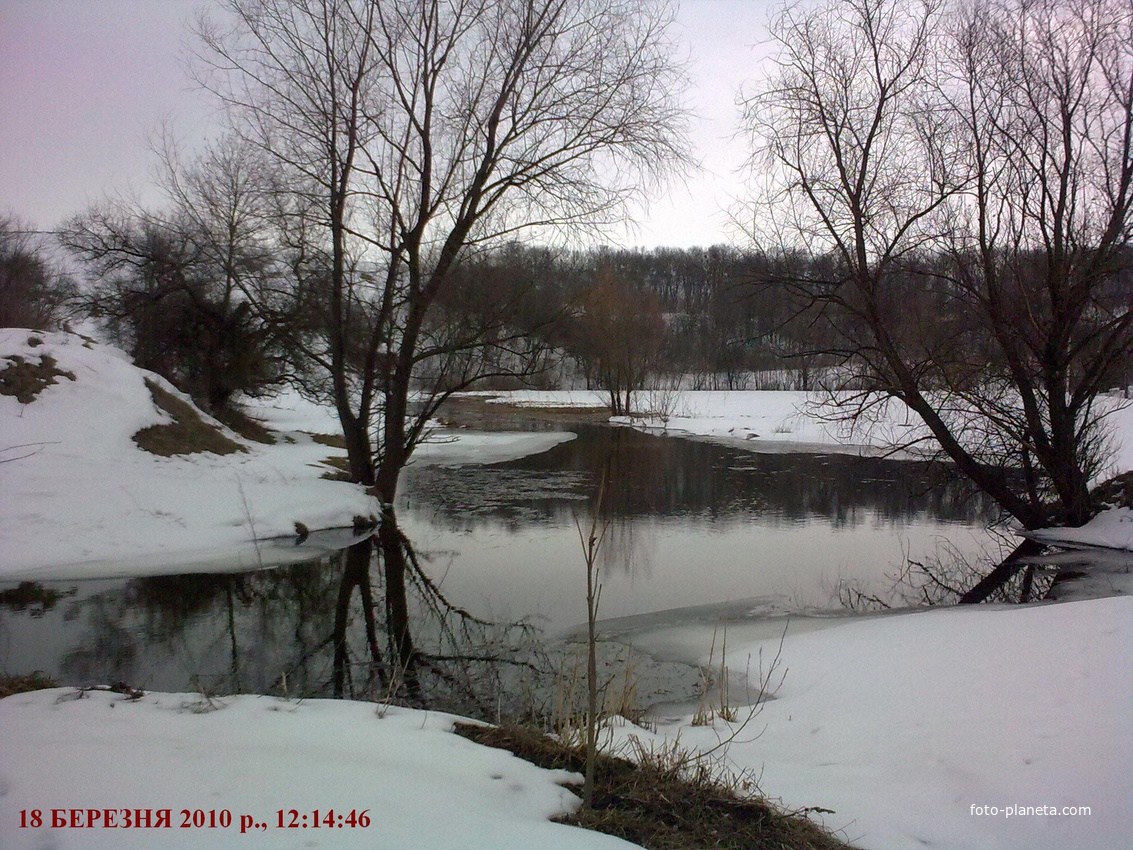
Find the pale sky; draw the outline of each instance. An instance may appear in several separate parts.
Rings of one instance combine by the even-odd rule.
[[[0,0],[0,207],[39,228],[52,229],[105,194],[137,192],[145,199],[155,160],[146,140],[164,122],[172,123],[176,136],[189,146],[208,135],[212,104],[194,89],[183,62],[186,23],[207,0]],[[685,186],[677,185],[653,202],[636,233],[613,237],[624,245],[690,247],[728,241],[726,209],[740,189],[734,172],[746,155],[742,141],[731,139],[738,125],[737,91],[743,82],[754,78],[766,38],[765,21],[773,0],[681,0],[677,32],[692,60],[695,156],[705,165]]]

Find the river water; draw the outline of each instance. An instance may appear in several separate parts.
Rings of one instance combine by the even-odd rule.
[[[929,557],[941,545],[971,555],[985,545],[992,507],[961,481],[925,464],[832,454],[763,454],[686,439],[649,435],[631,429],[581,425],[576,438],[539,455],[491,466],[409,468],[397,513],[433,595],[479,619],[501,623],[522,620],[538,628],[524,635],[559,636],[585,620],[585,574],[578,528],[588,531],[596,508],[603,541],[598,561],[602,586],[600,617],[618,622],[679,620],[683,615],[741,617],[836,610],[850,585],[883,595],[905,557]],[[328,694],[336,607],[341,607],[339,560],[327,560],[243,574],[193,575],[0,586],[0,670],[12,673],[40,670],[67,685],[122,681],[148,690]],[[350,640],[363,641],[357,625]]]

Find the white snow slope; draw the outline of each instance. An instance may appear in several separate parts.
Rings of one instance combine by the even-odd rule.
[[[349,526],[354,515],[375,513],[377,504],[358,487],[319,478],[328,468],[319,462],[334,452],[301,433],[275,446],[248,443],[223,427],[224,434],[245,446],[246,452],[221,455],[205,452],[163,458],[142,450],[130,438],[140,429],[172,421],[156,405],[145,383],[146,379],[187,401],[162,378],[137,368],[122,351],[70,334],[1,329],[0,360],[17,356],[34,365],[53,357],[57,369],[75,377],[60,376],[26,404],[11,395],[0,395],[0,500],[0,574],[40,579],[57,575],[73,578],[145,574],[158,566],[163,573],[220,567],[250,569],[258,565],[253,540],[295,534],[295,521],[313,529]]]
[[[73,689],[54,689],[0,699],[0,847],[10,850],[93,848],[179,848],[269,850],[292,848],[379,848],[383,850],[612,850],[633,845],[596,833],[553,823],[548,818],[577,807],[579,800],[559,784],[577,775],[540,769],[504,751],[477,745],[450,732],[454,716],[389,707],[382,716],[373,704],[325,700],[290,702],[271,697],[239,696],[207,701],[194,694],[150,694],[135,702],[115,693],[89,692],[80,700]],[[168,808],[169,828],[107,828],[101,811],[94,825],[86,809],[114,809],[118,825],[126,820],[121,810],[151,809],[151,824]],[[53,810],[64,810],[62,822],[77,826],[53,827]],[[332,812],[333,825],[313,823],[315,809],[320,820]],[[43,826],[31,827],[32,811],[39,810]],[[370,825],[356,825],[363,810]],[[193,826],[197,809],[204,826]],[[355,826],[344,823],[353,811]]]
[[[756,775],[764,792],[793,809],[814,806],[835,810],[823,819],[854,845],[875,850],[1117,850],[1133,846],[1133,808],[1128,801],[1133,782],[1133,597],[1019,607],[982,606],[890,615],[784,637],[778,672],[786,677],[755,716],[740,708],[738,723],[693,727],[688,716],[660,724],[657,736],[629,726],[614,730],[621,740],[635,733],[648,747],[676,737],[687,747],[707,750],[740,729],[723,751],[731,768]],[[766,672],[779,649],[778,638],[733,648],[729,634],[728,668],[757,679],[760,664]],[[1089,813],[1069,814],[1066,807],[1088,807]]]

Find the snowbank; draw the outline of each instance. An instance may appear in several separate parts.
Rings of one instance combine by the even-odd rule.
[[[142,450],[131,438],[139,429],[169,423],[172,417],[157,407],[146,380],[187,401],[159,376],[135,367],[124,352],[71,334],[0,329],[0,359],[18,357],[34,365],[52,357],[60,374],[25,404],[12,395],[0,395],[1,450],[0,487],[5,508],[0,513],[0,574],[16,577],[104,577],[224,568],[253,569],[262,557],[254,541],[294,534],[296,521],[313,530],[350,525],[353,516],[374,513],[376,506],[360,487],[319,478],[328,468],[320,463],[332,452],[300,433],[271,446],[247,442],[201,413],[201,417],[245,450],[223,455],[204,452],[164,457]],[[318,556],[318,550],[296,555]]]
[[[1133,550],[1133,510],[1126,508],[1111,508],[1103,511],[1083,526],[1076,528],[1064,528],[1056,527],[1027,532],[1025,536],[1045,544],[1071,548],[1097,547],[1109,549]]]
[[[355,516],[377,514],[377,503],[359,486],[321,478],[332,469],[325,460],[344,453],[312,438],[312,434],[339,434],[333,412],[289,393],[250,405],[253,414],[279,433],[276,445],[249,442],[197,410],[200,418],[243,449],[223,456],[206,451],[163,457],[141,449],[132,438],[140,429],[172,422],[172,417],[156,405],[147,380],[184,402],[190,401],[159,376],[134,366],[125,352],[74,334],[0,328],[0,375],[14,364],[53,374],[32,394],[0,394],[0,576],[8,578],[95,578],[242,569],[314,558],[351,541],[349,533],[312,534],[300,547],[293,544],[297,522],[312,530],[349,528]],[[498,462],[545,450],[574,436],[568,433],[482,434],[440,429],[420,448],[413,462],[443,464]]]
[[[150,694],[135,702],[115,693],[89,692],[80,700],[73,689],[57,689],[13,696],[0,701],[0,846],[13,850],[24,848],[233,848],[273,850],[284,848],[364,848],[495,850],[610,850],[635,846],[611,837],[554,823],[547,818],[577,807],[579,800],[559,783],[580,777],[565,772],[542,770],[503,751],[480,746],[451,733],[454,716],[391,707],[382,716],[373,704],[322,700],[290,702],[270,697],[240,696],[207,701],[198,694]],[[86,827],[92,816],[78,811],[79,827],[49,828],[53,808],[71,812],[89,809],[127,810],[169,810],[169,829]],[[46,826],[20,828],[39,809]],[[313,822],[315,809],[321,822],[330,813],[333,825]],[[358,815],[365,811],[369,826],[358,825]],[[203,826],[192,825],[197,809]]]
[[[957,608],[884,616],[785,637],[782,648],[783,684],[726,749],[731,767],[754,772],[766,794],[780,796],[789,808],[816,806],[835,810],[823,819],[858,847],[891,850],[936,847],[951,850],[1052,850],[1129,847],[1133,841],[1133,810],[1127,802],[1133,776],[1133,598],[1119,598],[1020,608]],[[712,727],[693,727],[688,716],[660,725],[658,735],[699,749],[715,746],[731,729],[720,720]],[[755,676],[761,662],[766,670],[778,649],[778,638],[734,649],[729,635],[728,668]],[[617,735],[652,739],[650,733],[623,727]],[[1063,814],[1064,807],[1088,807],[1089,813]]]

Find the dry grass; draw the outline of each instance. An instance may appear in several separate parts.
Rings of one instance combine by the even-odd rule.
[[[240,410],[234,409],[229,409],[215,415],[217,419],[245,439],[267,445],[274,445],[277,441],[276,434],[256,419]]]
[[[333,467],[333,470],[325,472],[320,476],[323,479],[338,481],[352,481],[350,470],[349,461],[346,456],[335,455],[325,458],[321,463],[328,466]]]
[[[72,381],[77,380],[73,372],[57,369],[57,362],[50,354],[44,354],[36,365],[15,354],[5,358],[8,364],[0,373],[0,395],[14,396],[21,404],[31,404],[41,391],[48,386],[57,383],[56,378],[65,377]]]
[[[345,440],[342,435],[334,434],[327,434],[311,432],[306,432],[311,436],[312,440],[317,443],[328,447],[345,450],[346,446]]]
[[[1110,479],[1096,487],[1091,495],[1095,505],[1098,509],[1109,507],[1123,507],[1133,509],[1133,471],[1127,471]]]
[[[58,683],[38,670],[31,673],[18,675],[0,674],[0,698],[8,697],[15,694],[50,688],[58,687]]]
[[[219,428],[203,421],[194,408],[153,382],[147,380],[146,384],[150,391],[155,404],[174,419],[173,423],[148,427],[140,430],[132,436],[134,441],[142,450],[164,457],[202,452],[209,452],[220,455],[246,451],[243,447],[223,434]]]
[[[725,783],[708,768],[689,770],[689,759],[669,751],[655,758],[640,752],[638,763],[600,753],[596,767],[593,806],[557,819],[561,822],[614,835],[652,850],[690,850],[694,848],[722,848],[726,850],[846,850],[850,847],[799,813],[785,813],[762,798],[743,793],[748,784]],[[582,772],[586,750],[569,746],[526,727],[489,727],[457,724],[456,732],[483,745],[506,749],[541,767]]]

